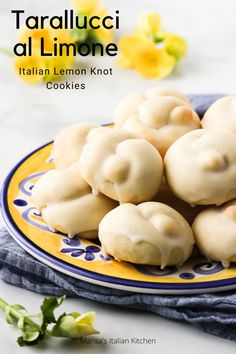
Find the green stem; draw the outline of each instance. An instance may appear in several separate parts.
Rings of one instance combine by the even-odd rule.
[[[154,36],[154,38],[153,38],[155,43],[157,44],[163,41],[165,39],[163,37],[159,36]]]
[[[0,48],[0,54],[5,54],[3,55],[11,56],[12,58],[13,54],[12,50],[11,50],[7,48]]]
[[[21,318],[25,316],[22,313],[15,309],[11,307],[10,310],[10,312],[11,316],[12,316],[19,320]],[[35,327],[35,329],[39,330],[39,328],[38,324],[26,317],[25,317],[24,321],[31,326]],[[6,310],[6,309],[9,305],[9,304],[5,302],[1,297],[0,300],[0,308],[4,313]]]

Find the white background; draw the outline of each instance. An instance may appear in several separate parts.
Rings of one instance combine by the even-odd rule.
[[[120,98],[132,91],[144,90],[158,84],[167,87],[174,87],[186,93],[235,93],[236,67],[236,0],[230,0],[117,0],[107,0],[106,3],[111,12],[120,9],[121,29],[118,34],[126,33],[134,27],[136,14],[142,11],[156,10],[162,14],[164,28],[186,37],[189,45],[188,57],[181,64],[172,76],[164,80],[146,80],[138,76],[135,72],[121,70],[116,67],[114,60],[107,58],[86,58],[86,66],[109,67],[114,68],[114,75],[107,77],[83,77],[72,80],[86,83],[87,90],[81,91],[49,91],[41,86],[30,86],[17,79],[12,67],[12,58],[0,56],[0,182],[15,163],[29,151],[52,139],[61,128],[74,122],[90,121],[104,123],[111,121],[113,108]],[[187,325],[166,320],[152,314],[126,310],[79,299],[67,299],[63,309],[68,312],[76,310],[83,311],[94,309],[97,313],[96,327],[101,331],[103,337],[142,337],[157,338],[157,344],[152,346],[142,345],[78,346],[77,342],[68,342],[54,341],[41,347],[45,352],[56,353],[137,353],[184,353],[200,354],[209,352],[229,354],[235,352],[235,343],[205,334]],[[64,9],[69,7],[69,0],[51,0],[43,1],[21,0],[0,0],[0,47],[12,47],[16,35],[14,17],[10,12],[11,8],[24,9],[28,15],[39,14],[60,14]],[[0,282],[0,295],[13,303],[18,302],[26,305],[34,312],[44,297]],[[38,348],[32,349],[26,348],[22,350],[15,343],[16,332],[4,324],[0,318],[0,354],[29,353],[40,352]],[[85,67],[85,59],[78,61],[78,67]]]

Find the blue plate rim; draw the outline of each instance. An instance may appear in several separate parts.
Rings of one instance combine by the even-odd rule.
[[[33,155],[47,146],[52,144],[53,140],[35,149],[24,157],[10,170],[3,183],[0,195],[0,205],[2,216],[6,226],[12,237],[18,241],[20,245],[22,244],[26,247],[22,247],[32,255],[35,253],[40,257],[44,259],[51,264],[55,266],[60,269],[67,271],[74,277],[78,278],[80,276],[89,280],[94,280],[99,283],[100,282],[99,286],[109,287],[109,284],[117,285],[122,287],[122,290],[131,290],[125,288],[133,288],[148,289],[159,290],[180,291],[182,292],[190,290],[212,289],[223,288],[227,291],[227,287],[234,286],[236,287],[236,277],[221,280],[209,281],[194,283],[167,283],[139,281],[130,280],[111,276],[103,275],[99,273],[84,269],[80,267],[69,264],[69,263],[59,259],[39,247],[26,237],[13,220],[8,207],[7,196],[9,185],[15,173],[24,162]]]

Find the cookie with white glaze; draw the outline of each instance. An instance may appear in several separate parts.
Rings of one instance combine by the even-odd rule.
[[[127,118],[133,115],[138,114],[139,110],[139,105],[144,102],[148,98],[153,98],[161,96],[167,96],[176,97],[183,101],[187,105],[191,106],[191,102],[186,95],[176,90],[158,87],[150,88],[146,93],[135,92],[128,95],[121,100],[115,107],[113,117],[118,126],[122,126],[122,125]]]
[[[60,170],[52,170],[44,174],[35,185],[32,192],[32,202],[41,213],[44,220],[50,229],[59,231],[64,233],[71,237],[78,235],[87,238],[96,238],[99,223],[106,214],[108,212],[117,206],[116,202],[101,194],[97,196],[93,195],[90,187],[81,177],[78,169],[73,166],[71,168]]]
[[[170,147],[164,159],[165,173],[165,177],[168,184],[175,195],[181,199],[192,205],[208,205],[213,204],[220,205],[232,199],[236,198],[236,143],[235,134],[228,132],[210,131],[202,129],[190,132],[179,139]]]
[[[150,97],[165,96],[169,96],[176,97],[186,103],[187,105],[192,106],[192,104],[189,98],[181,92],[174,89],[172,89],[161,87],[156,87],[149,89],[146,93],[146,97]]]
[[[190,257],[194,242],[192,231],[186,220],[176,211],[165,204],[154,202],[147,202],[137,205],[127,203],[121,205],[110,212],[104,217],[99,226],[99,237],[104,251],[119,261],[126,261],[137,264],[158,265],[163,269],[168,265],[181,265]]]
[[[205,113],[202,120],[202,124],[203,128],[211,130],[228,131],[236,134],[236,96],[227,96],[229,97],[224,97],[218,100],[211,105]]]
[[[138,136],[150,142],[160,153],[163,158],[166,152],[173,142],[183,135],[192,130],[200,128],[201,126],[200,120],[196,112],[193,110],[187,97],[172,90],[166,90],[152,89],[145,94],[137,93],[132,94],[123,99],[115,108],[114,115],[115,126],[134,133]]]
[[[131,133],[120,129],[102,128],[98,128],[99,132],[97,134],[95,128],[88,137],[80,156],[79,163],[80,172],[82,177],[91,187],[95,194],[102,193],[109,197],[122,203],[128,202],[137,203],[144,201],[151,200],[156,194],[159,188],[163,174],[163,164],[159,153],[151,144],[142,139],[138,139]]]
[[[53,155],[55,162],[56,167],[61,169],[66,168],[78,161],[81,151],[86,141],[87,136],[89,132],[93,129],[99,126],[95,124],[85,123],[78,123],[65,128],[55,137],[54,142],[53,151]]]
[[[220,261],[224,267],[228,268],[231,262],[236,262],[236,200],[233,200],[220,207],[211,207],[199,213],[194,222],[192,227],[197,245],[202,254],[211,260]]]

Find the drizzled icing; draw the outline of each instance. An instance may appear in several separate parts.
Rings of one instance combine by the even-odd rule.
[[[38,209],[42,211],[42,216],[44,220],[50,228],[67,234],[69,238],[73,238],[77,234],[82,235],[86,233],[86,238],[96,238],[96,233],[89,232],[99,229],[98,228],[99,223],[105,214],[117,206],[117,203],[103,195],[94,195],[91,190],[91,189],[81,177],[76,164],[66,170],[52,170],[42,176],[35,186],[32,193],[32,201]]]
[[[78,162],[79,157],[88,135],[93,129],[98,127],[98,125],[87,123],[80,123],[69,126],[65,128],[55,137],[54,142],[53,154],[55,162],[57,168],[67,168],[73,164]]]
[[[165,204],[153,202],[148,202],[137,205],[129,204],[123,204],[107,214],[103,219],[99,227],[99,237],[103,247],[107,253],[117,258],[116,250],[119,242],[119,238],[123,237],[130,240],[134,244],[142,246],[143,242],[153,245],[155,249],[159,250],[160,256],[157,253],[156,264],[161,266],[162,270],[167,264],[173,264],[173,251],[179,250],[179,255],[176,260],[175,264],[180,265],[190,256],[194,240],[190,226],[180,214]],[[132,259],[133,250],[131,246],[129,257]],[[143,263],[141,258],[138,263]],[[150,264],[155,264],[152,259]],[[134,253],[133,260],[136,257]],[[119,260],[128,260],[122,258]]]
[[[222,265],[226,268],[230,267],[230,262],[236,261],[236,199],[231,201],[220,207],[211,207],[206,209],[199,213],[194,222],[192,227],[195,235],[197,245],[201,252],[210,260],[221,261]]]
[[[209,205],[211,204],[220,205],[236,197],[236,142],[235,135],[229,132],[211,131],[200,129],[188,133],[179,139],[171,146],[166,155],[164,160],[166,177],[167,183],[176,196],[188,203],[192,205]]]
[[[200,120],[196,112],[194,111],[188,98],[182,94],[174,90],[173,90],[155,88],[150,90],[145,94],[134,93],[124,98],[115,108],[114,115],[115,126],[134,133],[139,137],[147,140],[159,151],[162,157],[164,157],[167,150],[174,141],[191,130],[197,129],[201,127]]]
[[[214,102],[208,109],[205,113],[202,120],[202,124],[203,128],[210,130],[229,131],[236,134],[236,96],[228,96],[220,99]]]
[[[92,130],[88,136],[87,142],[82,151],[79,162],[79,166],[81,174],[85,181],[92,187],[93,191],[101,193],[121,203],[129,202],[136,203],[152,199],[158,191],[162,179],[163,171],[162,159],[159,154],[151,144],[141,139],[137,139],[133,134],[124,131],[120,129],[98,128]]]

